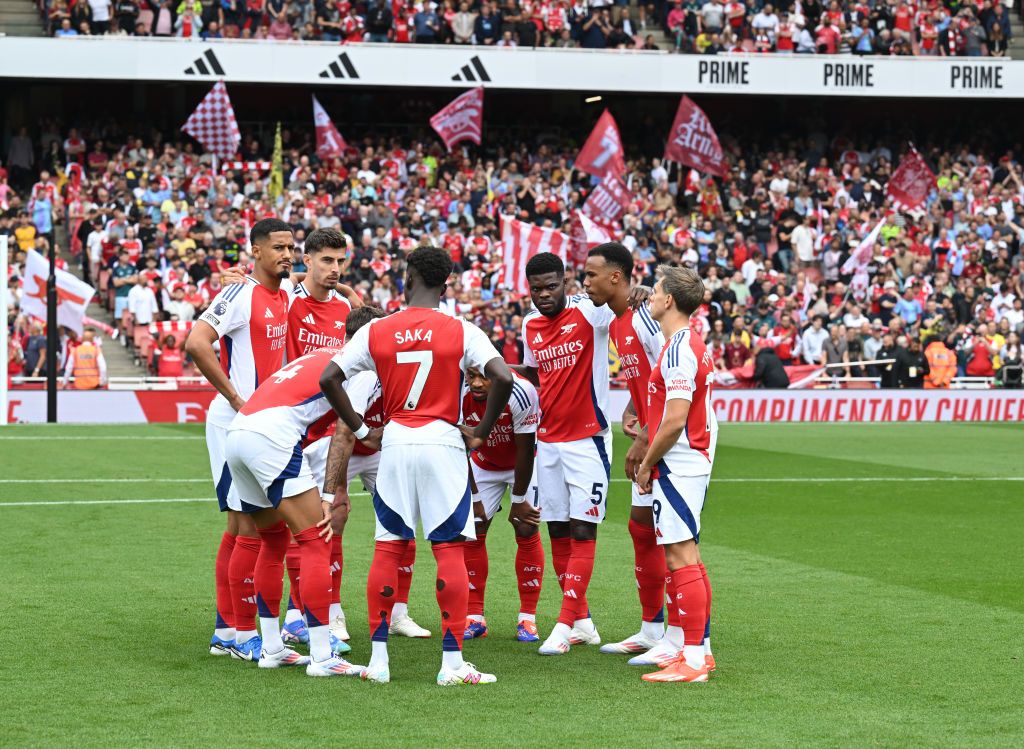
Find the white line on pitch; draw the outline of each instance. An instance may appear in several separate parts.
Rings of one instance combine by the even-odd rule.
[[[41,435],[0,435],[0,441],[99,441],[103,440],[132,441],[190,441],[205,440],[204,435],[189,436],[177,435],[173,436],[135,435]]]
[[[216,503],[216,499],[212,498],[149,498],[145,499],[84,500],[36,501],[16,501],[12,502],[0,501],[0,507],[58,506],[79,505],[117,505],[140,504],[164,504],[187,503]],[[369,495],[363,491],[355,493],[350,493],[349,497],[364,497]]]
[[[59,478],[55,479],[0,479],[0,484],[87,484],[130,483],[212,483],[211,478],[88,478]]]

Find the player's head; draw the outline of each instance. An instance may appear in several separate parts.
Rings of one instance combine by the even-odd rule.
[[[351,339],[358,330],[374,319],[385,317],[385,313],[379,307],[369,306],[363,306],[352,310],[346,319],[345,327],[347,339]]]
[[[526,264],[525,273],[533,305],[543,316],[554,317],[564,309],[566,302],[566,281],[563,261],[556,255],[547,252],[534,255]]]
[[[649,301],[651,315],[655,320],[662,321],[667,315],[680,314],[689,317],[704,301],[704,286],[698,274],[693,269],[663,265],[658,268],[658,278]]]
[[[599,306],[603,305],[620,294],[624,297],[628,297],[631,276],[633,269],[633,258],[628,249],[619,242],[607,242],[590,250],[585,264],[583,285],[593,303]]]
[[[491,381],[485,376],[484,372],[474,367],[468,367],[465,373],[466,379],[466,383],[469,388],[472,398],[477,401],[486,401],[491,387]]]
[[[269,218],[257,222],[250,231],[250,241],[256,266],[271,276],[284,279],[290,275],[295,244],[291,227],[280,219]]]
[[[429,291],[433,294],[436,289],[438,301],[443,294],[447,286],[447,281],[453,270],[453,262],[448,252],[438,247],[425,246],[417,248],[409,254],[407,261],[406,297],[412,292]]]
[[[312,231],[307,237],[304,244],[304,261],[307,267],[308,278],[312,284],[329,289],[335,288],[350,260],[347,250],[347,243],[343,234],[334,228],[322,228]]]

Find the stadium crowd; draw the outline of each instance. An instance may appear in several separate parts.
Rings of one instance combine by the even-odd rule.
[[[884,187],[901,153],[887,144],[814,134],[786,139],[787,147],[750,147],[725,139],[732,170],[721,180],[673,164],[628,154],[626,180],[632,197],[617,233],[636,258],[635,281],[650,284],[658,262],[697,268],[709,295],[697,323],[723,373],[750,366],[760,385],[788,385],[785,364],[842,364],[832,374],[879,377],[883,387],[947,386],[954,375],[994,378],[1005,385],[1019,385],[1024,308],[1024,178],[1018,154],[936,146],[921,149],[939,179],[924,209],[911,214],[893,211]],[[352,255],[345,279],[365,300],[390,311],[399,308],[405,255],[417,246],[434,245],[448,249],[457,268],[442,307],[481,326],[508,362],[520,362],[522,314],[530,301],[499,284],[503,264],[500,225],[502,215],[569,230],[569,219],[594,187],[595,179],[572,168],[578,145],[507,142],[445,154],[437,142],[363,137],[340,159],[318,162],[309,133],[286,132],[281,202],[268,198],[270,145],[246,133],[240,153],[253,161],[226,164],[217,175],[192,144],[119,132],[108,126],[43,122],[40,131],[15,135],[0,169],[0,232],[11,236],[14,264],[10,283],[16,303],[25,251],[34,248],[82,265],[118,325],[146,332],[158,320],[187,323],[199,316],[220,288],[220,270],[249,263],[245,238],[254,221],[276,214],[293,227],[299,246],[312,228],[337,227],[352,239]],[[41,329],[14,309],[8,319],[15,333],[9,355],[15,373],[40,373]],[[885,215],[865,286],[842,270],[847,256]],[[152,371],[168,375],[182,372],[181,333],[149,344],[168,356]],[[140,346],[138,334],[123,337],[126,344]],[[303,270],[301,253],[296,253],[294,270]]]
[[[630,3],[625,0],[446,0],[442,3],[375,0],[364,2],[303,0],[38,0],[52,35],[59,37],[107,34],[190,38],[208,40],[227,38],[345,42],[457,44],[503,47],[580,47],[590,49],[659,49],[650,32],[658,28],[669,38],[671,51],[698,54],[741,52],[809,54],[1004,56],[1012,33],[1009,10],[1000,0],[965,4],[935,0],[917,3],[900,0],[867,0],[863,2],[807,0],[775,4],[754,0],[682,0]]]

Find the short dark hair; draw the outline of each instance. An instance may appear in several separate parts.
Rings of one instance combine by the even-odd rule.
[[[356,308],[351,311],[346,319],[345,327],[346,333],[349,337],[353,336],[357,331],[372,320],[385,317],[385,313],[379,307],[371,306],[364,306]]]
[[[272,218],[259,220],[252,228],[249,237],[251,245],[255,245],[259,241],[268,238],[271,233],[278,232],[292,232],[292,227],[280,219]]]
[[[699,276],[693,269],[663,265],[658,267],[658,271],[664,292],[673,298],[676,308],[685,315],[690,315],[703,303],[705,288]]]
[[[563,277],[565,271],[563,261],[557,255],[547,252],[543,252],[535,255],[528,260],[525,269],[525,274],[527,277],[537,275],[541,275],[549,273],[556,273]]]
[[[325,249],[347,249],[347,242],[343,234],[335,228],[318,228],[311,232],[306,238],[303,247],[304,251],[309,254],[314,254]]]
[[[435,247],[428,246],[417,248],[408,255],[407,262],[409,269],[415,271],[428,288],[439,288],[445,285],[453,269],[453,263],[448,251]]]
[[[631,253],[625,246],[618,242],[607,242],[593,248],[588,254],[588,257],[603,257],[608,264],[616,266],[622,270],[624,276],[628,279],[630,278],[634,267],[634,263]]]

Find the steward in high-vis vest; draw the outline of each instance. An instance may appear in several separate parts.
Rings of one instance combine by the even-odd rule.
[[[84,331],[81,343],[73,349],[68,359],[64,374],[64,385],[67,386],[70,378],[74,377],[73,388],[80,390],[87,390],[96,389],[106,382],[106,364],[101,350],[95,341],[95,332],[90,328]]]
[[[924,389],[948,388],[956,373],[957,365],[955,352],[949,349],[941,339],[933,338],[926,348],[924,353],[929,366],[929,372],[924,381]]]

